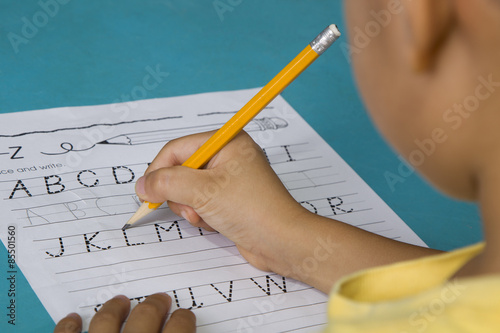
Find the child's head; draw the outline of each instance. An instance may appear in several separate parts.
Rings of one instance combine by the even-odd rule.
[[[398,152],[427,178],[444,191],[462,198],[477,199],[477,185],[482,169],[491,162],[494,155],[500,161],[500,0],[347,0],[345,4],[353,65],[359,88],[372,118],[382,133]]]

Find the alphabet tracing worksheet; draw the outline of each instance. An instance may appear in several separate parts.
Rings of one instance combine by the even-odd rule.
[[[259,90],[250,89],[104,105],[50,109],[0,115],[0,211],[2,217],[1,239],[7,247],[8,226],[13,225],[18,233],[16,262],[52,318],[57,321],[72,311],[83,316],[85,331],[91,317],[105,301],[118,294],[125,294],[136,304],[152,293],[165,291],[173,298],[173,310],[178,307],[193,309],[197,317],[198,332],[300,332],[319,331],[326,322],[326,295],[300,282],[253,268],[239,254],[233,243],[221,235],[191,226],[188,222],[172,213],[165,204],[134,227],[122,232],[122,227],[141,204],[134,192],[134,185],[164,144],[173,138],[219,128]],[[270,164],[295,199],[312,212],[333,218],[392,239],[423,246],[424,242],[387,206],[280,95],[248,125],[245,129],[263,149]],[[330,237],[317,240],[317,256],[292,269],[312,274],[317,267],[325,264],[335,256]],[[219,190],[216,184],[203,195]]]

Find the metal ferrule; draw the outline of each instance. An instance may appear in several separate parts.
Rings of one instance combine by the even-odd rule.
[[[329,28],[331,27],[328,27],[322,31],[310,44],[311,48],[319,55],[323,54],[323,53],[341,36],[336,33]]]

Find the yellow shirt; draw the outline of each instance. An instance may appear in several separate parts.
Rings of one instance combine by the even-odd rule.
[[[363,271],[347,277],[338,282],[332,291],[328,306],[329,325],[324,331],[328,333],[352,333],[356,332],[371,333],[445,333],[479,332],[483,333],[500,332],[500,276],[496,275],[468,278],[450,279],[464,264],[482,251],[484,244],[478,244],[451,252],[387,266]]]

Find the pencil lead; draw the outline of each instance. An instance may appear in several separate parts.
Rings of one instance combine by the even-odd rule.
[[[122,231],[124,231],[132,226],[130,225],[132,224],[127,223],[122,227]]]

